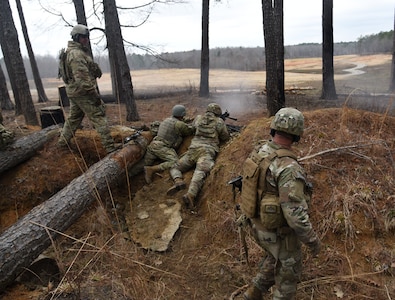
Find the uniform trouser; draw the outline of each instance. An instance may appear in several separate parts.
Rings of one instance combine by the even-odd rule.
[[[174,166],[174,167],[170,169],[170,173],[173,179],[182,178],[182,174],[190,169],[195,165],[196,165],[188,190],[188,193],[194,197],[196,197],[200,190],[208,173],[210,172],[213,167],[215,162],[216,152],[213,148],[209,147],[201,147],[197,148],[189,148],[187,152],[182,156]]]
[[[301,245],[294,233],[292,233],[282,237],[278,237],[277,243],[280,243],[278,253],[273,254],[269,251],[273,248],[267,242],[260,240],[256,233],[252,232],[259,245],[266,250],[266,254],[260,262],[258,274],[253,278],[253,284],[261,290],[264,291],[268,289],[271,285],[275,284],[274,288],[273,299],[278,300],[291,300],[295,298],[297,283],[300,278],[302,267],[302,260]],[[278,255],[278,259],[274,258]]]
[[[177,152],[172,148],[166,146],[163,142],[153,140],[147,148],[146,155],[145,153],[144,161],[145,165],[150,166],[154,164],[157,159],[164,161],[159,164],[159,168],[163,171],[169,169],[174,166],[178,159]]]
[[[87,116],[100,136],[103,147],[107,150],[111,150],[114,146],[114,142],[112,137],[107,123],[107,119],[105,115],[105,106],[103,102],[99,99],[92,97],[84,96],[86,97],[70,97],[70,109],[69,116],[64,125],[60,138],[60,142],[68,143],[74,135],[77,129],[80,125],[85,115]]]

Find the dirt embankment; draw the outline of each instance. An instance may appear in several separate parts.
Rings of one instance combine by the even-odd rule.
[[[247,235],[251,268],[247,266],[238,237],[232,190],[227,181],[240,174],[242,163],[259,140],[268,138],[270,119],[267,118],[262,96],[234,94],[203,100],[193,94],[136,101],[142,121],[124,124],[124,108],[109,103],[107,110],[111,125],[138,126],[167,117],[173,105],[181,103],[185,105],[190,116],[202,113],[208,102],[217,101],[239,121],[227,121],[247,127],[223,147],[198,199],[198,209],[196,215],[182,209],[182,222],[167,251],[162,253],[144,250],[139,245],[125,238],[125,224],[120,216],[125,216],[133,206],[136,192],[146,197],[146,201],[157,202],[164,199],[164,191],[172,184],[167,173],[155,177],[152,185],[147,186],[141,173],[121,183],[106,196],[99,197],[90,210],[48,249],[45,254],[55,258],[61,270],[62,283],[56,291],[47,286],[33,290],[19,284],[12,285],[1,295],[3,299],[85,299],[228,299],[244,289],[256,271],[259,260],[264,253]],[[288,102],[302,110],[306,119],[306,131],[296,150],[314,185],[314,196],[311,203],[311,219],[324,245],[320,258],[314,259],[305,251],[305,265],[297,295],[297,299],[358,299],[365,298],[386,299],[395,298],[394,268],[395,196],[395,118],[384,112],[378,113],[348,108],[346,100],[330,108],[329,103],[318,101],[317,89],[293,95],[287,95]],[[35,205],[47,199],[65,186],[88,167],[100,159],[104,153],[96,134],[85,119],[83,130],[78,131],[77,142],[82,152],[57,153],[53,140],[28,161],[0,176],[0,201],[1,231],[26,213]],[[37,129],[19,126],[20,134]],[[392,102],[391,97],[386,97],[387,104]],[[190,172],[185,175],[188,182],[191,176]]]

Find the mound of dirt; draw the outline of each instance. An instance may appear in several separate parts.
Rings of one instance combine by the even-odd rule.
[[[48,286],[32,291],[17,283],[6,290],[1,296],[6,299],[68,299],[231,299],[246,288],[257,269],[257,265],[263,253],[250,236],[247,237],[251,267],[247,265],[235,223],[238,212],[234,210],[239,197],[233,200],[232,188],[226,182],[240,174],[243,161],[259,141],[268,138],[270,119],[265,117],[263,107],[253,103],[248,111],[238,117],[237,124],[246,126],[240,134],[235,134],[230,142],[222,147],[214,168],[208,177],[198,199],[197,213],[181,210],[182,223],[164,253],[148,250],[131,240],[128,231],[137,230],[163,228],[162,221],[132,224],[124,221],[126,216],[138,212],[136,193],[140,202],[161,203],[167,190],[172,184],[167,172],[155,177],[153,183],[147,186],[141,173],[127,179],[102,198],[76,223],[43,254],[56,259],[63,276],[62,282],[55,291]],[[312,222],[323,242],[324,247],[319,257],[314,259],[306,252],[304,269],[297,295],[297,299],[346,299],[371,298],[384,299],[395,296],[394,268],[395,194],[394,181],[395,117],[345,108],[303,110],[307,122],[303,139],[295,148],[314,186],[314,194],[311,205]],[[25,214],[34,206],[56,193],[104,155],[95,133],[87,126],[77,134],[81,152],[57,153],[53,141],[28,161],[0,176],[1,193],[0,198],[0,232]],[[138,101],[139,111],[143,112],[141,121],[131,125],[136,126],[166,117],[172,106],[177,103],[185,104],[191,116],[202,112],[206,104],[195,99],[171,98],[163,100]],[[110,107],[109,112],[117,113],[115,107]],[[191,176],[190,171],[185,177],[188,183]]]

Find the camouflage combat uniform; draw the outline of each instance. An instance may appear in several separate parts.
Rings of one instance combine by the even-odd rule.
[[[257,192],[265,190],[265,194],[261,196],[261,203],[256,206],[256,217],[249,219],[253,235],[259,245],[266,250],[266,255],[262,260],[259,266],[259,272],[253,280],[253,284],[264,294],[275,283],[273,299],[294,299],[297,285],[302,269],[302,263],[301,242],[310,245],[319,241],[310,221],[308,213],[308,204],[310,200],[311,190],[307,184],[305,171],[294,158],[287,156],[274,158],[268,168],[265,179],[258,181]],[[278,227],[269,229],[265,228],[261,221],[262,203],[270,195],[276,197],[280,208]],[[253,152],[250,156],[258,165],[262,173],[262,165],[261,161],[272,153],[282,148],[270,140]]]
[[[101,71],[99,67],[92,59],[89,55],[86,47],[79,43],[74,41],[68,41],[66,68],[70,79],[66,84],[66,91],[70,101],[70,109],[69,116],[64,125],[58,144],[63,147],[69,143],[75,132],[80,125],[85,115],[87,116],[100,136],[102,144],[108,153],[115,150],[114,146],[114,142],[110,132],[105,114],[105,106],[98,93],[97,89],[96,78],[101,77]]]
[[[211,170],[213,168],[216,156],[219,151],[220,142],[226,142],[230,137],[224,121],[219,117],[215,116],[215,114],[211,112],[207,112],[203,115],[198,115],[194,120],[193,125],[196,129],[196,131],[187,152],[180,158],[173,168],[170,169],[170,173],[173,179],[182,178],[182,173],[185,172],[196,165],[194,173],[189,186],[188,193],[194,197],[196,197],[204,182],[205,177]]]
[[[171,168],[176,163],[178,159],[178,155],[176,151],[182,142],[184,137],[192,135],[194,132],[194,127],[189,125],[173,116],[168,118],[163,121],[160,124],[157,135],[149,145],[144,158],[146,166],[150,166],[154,164],[155,160],[158,159],[164,161],[158,165],[159,169],[163,171]]]
[[[0,150],[3,149],[8,145],[13,142],[14,138],[14,133],[8,130],[0,123]]]

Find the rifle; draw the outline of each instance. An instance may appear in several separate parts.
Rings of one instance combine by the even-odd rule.
[[[227,118],[232,120],[237,121],[237,118],[230,117],[230,115],[228,111],[227,110],[219,116],[225,121]]]
[[[229,133],[235,133],[235,132],[239,133],[243,127],[243,126],[234,125],[226,124],[226,126],[228,130]],[[224,120],[229,119],[236,121],[237,121],[237,118],[230,117],[230,115],[228,111],[226,110],[225,112],[220,115],[220,118]]]
[[[143,130],[144,129],[139,129],[141,130],[137,130],[136,132],[129,136],[124,139],[124,144],[126,144],[131,141],[136,139],[136,138],[140,136]]]
[[[240,205],[236,203],[236,188],[241,194],[242,188],[242,181],[243,177],[242,176],[238,176],[234,178],[232,178],[229,182],[228,180],[228,184],[232,184],[233,200],[233,201],[235,205],[235,209],[236,223],[238,227],[238,232],[240,241],[243,247],[244,253],[246,260],[248,266],[250,267],[248,256],[248,249],[246,241],[246,233],[244,228],[243,228],[248,222],[248,220],[244,214],[239,215],[238,217],[238,213],[240,210]],[[240,254],[242,257],[242,249],[240,249]]]

